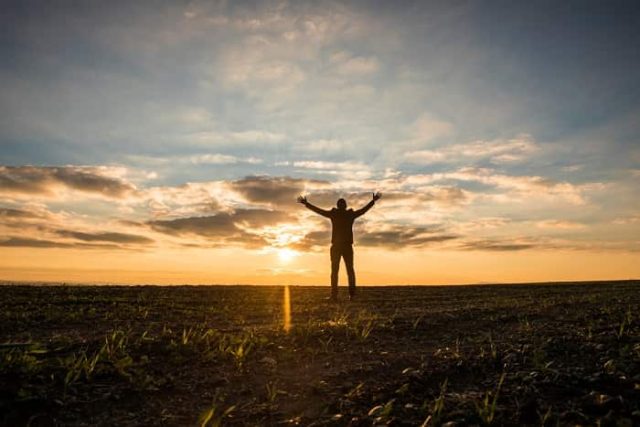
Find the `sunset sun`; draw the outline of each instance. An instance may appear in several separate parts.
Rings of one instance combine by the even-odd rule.
[[[282,263],[288,263],[290,262],[299,255],[299,253],[289,248],[280,248],[277,250],[278,258]]]

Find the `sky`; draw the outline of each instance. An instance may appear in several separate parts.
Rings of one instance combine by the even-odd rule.
[[[622,279],[640,278],[640,6],[635,1],[488,1],[205,1],[72,1],[3,1],[0,18],[0,280],[112,283],[328,284],[330,223],[295,202],[298,194],[327,209],[343,196],[354,209],[366,204],[375,190],[384,196],[355,226],[356,270],[359,284],[443,284]]]

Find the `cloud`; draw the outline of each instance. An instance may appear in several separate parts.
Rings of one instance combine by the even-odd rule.
[[[466,250],[495,251],[518,251],[536,248],[538,245],[531,243],[521,243],[516,241],[500,240],[478,240],[465,243],[460,246],[461,249]]]
[[[261,209],[239,209],[231,213],[223,212],[208,216],[179,218],[168,220],[155,220],[146,222],[153,230],[175,236],[193,235],[206,239],[210,244],[234,244],[255,247],[261,247],[267,243],[260,229],[265,227],[290,222],[294,219],[286,212]]]
[[[570,230],[583,229],[587,226],[581,223],[571,221],[552,219],[548,219],[550,220],[545,220],[536,222],[536,225],[538,228],[549,229]]]
[[[568,172],[576,172],[581,170],[584,169],[584,165],[582,164],[574,164],[570,165],[564,166],[562,168],[563,171]]]
[[[23,166],[0,166],[0,193],[11,195],[20,195],[24,196],[37,195],[52,197],[56,195],[59,190],[70,190],[89,194],[93,194],[116,199],[124,198],[137,192],[135,186],[117,177],[109,176],[109,168],[73,166],[51,167]]]
[[[583,193],[592,190],[596,190],[604,188],[604,184],[598,183],[593,183],[577,185],[566,182],[559,182],[546,178],[538,176],[515,176],[500,174],[490,169],[478,168],[464,168],[448,175],[452,178],[464,181],[474,181],[513,191],[522,195],[534,195],[544,197],[557,197],[562,198],[571,203],[579,205],[587,203]]]
[[[224,186],[218,182],[200,182],[198,183],[188,183],[178,186],[172,186],[152,187],[147,189],[143,189],[140,193],[140,202],[146,204],[146,209],[151,211],[152,216],[156,217],[179,216],[192,216],[197,213],[197,214],[216,212],[223,208],[223,203],[220,199],[228,196],[229,191],[225,191]]]
[[[35,212],[20,209],[6,208],[0,208],[0,218],[12,220],[17,219],[26,219],[41,218],[41,215]]]
[[[424,217],[427,212],[434,213],[435,210],[442,212],[452,210],[468,204],[473,200],[473,193],[455,186],[448,186],[430,185],[428,186],[422,186],[408,190],[382,190],[382,201],[379,205],[378,209],[397,219],[407,219],[413,217],[417,219]],[[371,197],[371,193],[357,193],[359,203],[365,203],[369,201]]]
[[[0,233],[14,234],[17,230],[21,235],[5,237],[2,246],[7,247],[71,248],[84,249],[102,248],[107,249],[129,249],[137,245],[147,245],[155,241],[150,238],[120,231],[119,228],[132,226],[128,224],[106,222],[103,227],[115,227],[117,230],[103,231],[105,230],[86,231],[88,227],[83,217],[65,212],[53,213],[41,205],[26,204],[20,208],[0,208]]]
[[[243,158],[231,155],[217,154],[200,154],[188,158],[191,163],[199,165],[200,164],[213,164],[217,165],[232,164],[244,163],[253,164],[258,164],[263,163],[261,159],[254,157]]]
[[[55,232],[58,236],[89,242],[108,242],[124,244],[149,244],[154,242],[154,240],[143,236],[117,232],[92,232],[92,233],[68,230],[56,230]]]
[[[23,233],[20,237],[25,237],[25,234],[33,232],[40,233],[44,232],[50,229],[52,225],[70,221],[70,215],[64,211],[55,213],[50,211],[42,204],[29,202],[23,204],[18,207],[4,207],[0,208],[0,232],[4,229],[19,230]]]
[[[426,202],[436,202],[445,205],[459,205],[469,200],[469,192],[454,186],[431,186],[421,191],[416,191],[416,195],[418,200]]]
[[[245,131],[232,132],[227,136],[234,141],[241,142],[251,142],[274,143],[281,142],[286,140],[286,135],[281,133],[277,133],[261,130],[247,130]]]
[[[208,247],[224,245],[235,245],[247,248],[288,247],[304,250],[316,250],[330,244],[330,222],[321,219],[294,202],[298,195],[307,194],[311,202],[323,208],[332,208],[339,197],[347,199],[349,206],[355,209],[371,200],[371,192],[362,189],[383,190],[383,200],[356,226],[356,244],[365,247],[377,247],[390,249],[427,247],[433,245],[443,245],[453,250],[511,251],[542,247],[546,249],[573,247],[568,243],[541,237],[508,239],[485,236],[485,231],[509,225],[509,229],[526,225],[543,230],[576,230],[582,228],[581,224],[560,219],[536,220],[520,215],[518,221],[506,216],[492,216],[482,203],[488,201],[494,205],[498,197],[515,201],[533,196],[565,198],[573,202],[584,200],[582,194],[595,186],[589,184],[573,185],[533,176],[512,176],[481,168],[462,168],[451,172],[408,175],[392,172],[379,179],[339,179],[333,182],[280,176],[248,176],[240,179],[188,183],[178,186],[136,188],[135,196],[121,200],[130,209],[123,211],[112,203],[106,203],[102,209],[114,209],[112,219],[100,229],[88,220],[97,218],[93,211],[77,212],[75,206],[69,211],[51,212],[43,205],[7,201],[8,206],[0,207],[1,234],[8,235],[3,247],[100,248],[126,249],[179,244]],[[365,168],[366,164],[355,162],[301,161],[297,165],[302,168],[323,170],[331,168]],[[492,187],[491,192],[480,193],[459,187],[455,181],[478,183]],[[108,178],[127,184],[115,171]]]
[[[456,228],[465,232],[474,232],[480,230],[494,229],[502,227],[510,223],[512,221],[508,218],[502,217],[481,217],[483,218],[478,218],[471,221],[459,223],[456,226]]]
[[[84,249],[123,249],[120,246],[112,244],[100,244],[76,243],[57,241],[18,237],[8,237],[0,241],[0,247],[9,247],[48,248]]]
[[[256,96],[260,95],[260,89],[278,93],[291,91],[301,84],[306,78],[305,73],[297,63],[282,57],[286,55],[268,56],[267,50],[276,51],[272,44],[264,38],[247,38],[240,49],[228,50],[223,57],[223,66],[221,70],[221,75],[226,85],[232,88],[241,88],[249,94]]]
[[[309,201],[316,205],[326,208],[335,206],[338,199],[343,197],[347,202],[349,207],[356,209],[368,203],[372,196],[372,193],[368,192],[333,189],[318,189],[314,191],[310,191],[306,193]]]
[[[552,238],[544,236],[532,237],[523,237],[509,238],[505,237],[474,240],[467,241],[463,243],[455,249],[504,252],[530,250],[539,250],[552,251],[556,250],[565,251],[594,251],[598,252],[607,251],[636,251],[640,250],[639,241],[609,240],[610,241],[599,239],[591,240],[575,239],[564,239]]]
[[[465,162],[472,160],[488,159],[494,164],[514,163],[524,161],[534,153],[539,150],[539,147],[530,135],[523,134],[509,140],[475,141],[469,143],[449,145],[436,149],[411,151],[405,154],[406,160],[411,163],[423,164]]]
[[[353,75],[360,76],[374,73],[378,70],[380,65],[378,59],[374,56],[364,57],[366,56],[355,56],[348,52],[344,51],[334,53],[329,60],[335,67],[336,71],[340,74],[347,75]]]
[[[620,225],[636,224],[640,224],[640,214],[636,214],[638,215],[632,215],[624,217],[620,217],[613,220],[613,224]]]
[[[448,136],[452,134],[454,130],[453,124],[436,118],[429,113],[423,113],[412,125],[410,131],[413,141],[417,143],[426,143],[439,138]]]
[[[459,236],[451,234],[434,234],[429,228],[404,226],[396,226],[381,231],[369,230],[358,237],[358,245],[365,246],[374,246],[392,249],[397,248],[420,248],[447,241],[458,239]]]
[[[311,170],[321,174],[336,175],[353,178],[365,179],[371,177],[371,167],[361,162],[346,161],[342,162],[336,162],[313,160],[307,161],[295,161],[291,163],[294,167],[302,169]]]
[[[293,249],[303,251],[314,250],[318,250],[321,248],[326,248],[330,244],[331,238],[331,232],[329,228],[325,226],[320,226],[321,229],[306,233],[300,240],[289,245]]]
[[[518,176],[502,174],[490,168],[464,167],[452,172],[446,172],[430,174],[421,174],[409,175],[402,178],[402,184],[412,186],[422,186],[444,181],[459,181],[476,182],[500,189],[507,190],[506,194],[492,195],[498,200],[510,201],[516,197],[520,198],[534,196],[544,198],[560,198],[577,205],[582,205],[586,203],[585,193],[604,189],[607,185],[597,182],[580,184],[558,181],[539,176]]]
[[[365,228],[357,227],[354,233],[357,246],[368,247],[381,247],[389,249],[416,248],[421,248],[460,238],[460,236],[444,232],[440,227],[420,227],[405,225],[373,224],[367,224]],[[330,244],[331,236],[331,231],[327,222],[320,225],[319,230],[315,230],[304,235],[302,239],[291,246],[295,249],[302,250],[313,250],[323,248]],[[374,229],[374,227],[379,227],[379,229]]]
[[[323,184],[326,182],[283,177],[254,176],[250,176],[239,180],[232,181],[227,184],[230,189],[240,194],[249,202],[264,204],[269,204],[273,206],[281,206],[294,205],[296,201],[297,196],[304,193],[308,185],[313,184]]]

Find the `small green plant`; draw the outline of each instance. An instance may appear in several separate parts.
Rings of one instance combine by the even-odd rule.
[[[348,324],[349,315],[347,311],[343,309],[341,310],[336,311],[332,319],[327,322],[328,326],[335,327],[346,327]]]
[[[319,343],[321,344],[322,350],[325,353],[329,353],[330,345],[334,337],[330,336],[326,339],[319,338]]]
[[[372,318],[368,318],[360,321],[355,327],[354,330],[356,337],[359,341],[365,341],[369,336],[372,331],[374,326],[374,322]]]
[[[622,339],[625,333],[626,327],[628,323],[628,315],[625,315],[620,324],[616,333],[618,340]]]
[[[252,352],[254,348],[259,341],[252,331],[248,331],[236,336],[234,335],[226,335],[220,338],[218,348],[220,352],[228,354],[232,356],[237,368],[243,370],[248,357]]]
[[[184,346],[188,345],[192,340],[194,336],[195,332],[193,327],[192,327],[188,329],[183,329],[181,339],[181,344]]]
[[[83,378],[87,381],[91,381],[93,375],[96,369],[98,362],[103,355],[104,351],[102,347],[101,350],[88,357],[85,350],[78,354],[75,353],[62,360],[62,364],[66,369],[66,373],[63,380],[64,390],[67,391],[69,387]]]
[[[223,425],[223,419],[233,412],[235,409],[235,404],[223,410],[220,409],[217,404],[213,403],[210,407],[201,414],[198,420],[198,425],[201,427],[219,427]]]
[[[266,391],[266,393],[267,403],[270,408],[274,408],[276,400],[278,395],[285,392],[278,389],[277,384],[278,386],[277,381],[272,381],[274,382],[269,382],[265,385]]]
[[[434,401],[430,408],[430,413],[421,425],[421,427],[426,427],[435,424],[439,424],[442,416],[445,404],[445,396],[448,383],[448,378],[446,378],[440,387],[439,395]],[[426,401],[422,408],[429,408]]]
[[[538,416],[540,417],[540,423],[541,427],[545,427],[549,422],[551,420],[552,414],[552,408],[551,405],[543,415],[541,412],[538,412]]]
[[[519,316],[518,319],[521,329],[525,331],[532,331],[532,325],[530,321],[529,320],[527,315],[522,315],[524,316]]]
[[[604,363],[603,367],[605,371],[606,372],[611,375],[613,375],[616,371],[616,369],[617,367],[614,359],[609,359]]]
[[[375,417],[376,425],[389,419],[393,410],[395,399],[391,399],[383,405],[378,405],[374,407],[368,412],[368,416]]]
[[[353,388],[348,392],[345,394],[345,398],[350,399],[352,399],[360,394],[361,390],[362,391],[365,384],[364,382],[361,382]]]
[[[31,374],[36,372],[40,369],[40,364],[35,357],[31,355],[29,349],[19,348],[9,348],[8,351],[0,351],[0,373],[5,372],[19,372],[23,374]]]
[[[422,314],[416,318],[412,323],[413,330],[415,331],[418,327],[420,323],[424,317],[424,315]]]
[[[304,346],[307,346],[312,337],[321,332],[321,326],[316,320],[312,319],[308,319],[307,322],[301,324],[295,325],[293,330],[295,338]]]
[[[491,425],[495,419],[496,410],[497,402],[502,384],[503,384],[506,374],[504,372],[501,376],[495,391],[491,392],[487,391],[485,394],[483,399],[479,405],[476,401],[475,403],[476,411],[478,415],[485,425]]]
[[[460,359],[462,358],[461,347],[460,345],[461,341],[459,337],[456,337],[455,344],[452,357],[453,356],[456,359]]]
[[[494,342],[492,332],[490,331],[488,335],[489,345],[490,354],[491,358],[495,361],[497,361],[498,357],[498,351],[496,343]]]

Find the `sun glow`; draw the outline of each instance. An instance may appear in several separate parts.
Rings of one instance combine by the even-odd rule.
[[[292,260],[300,254],[296,251],[288,248],[278,248],[277,251],[278,257],[281,262],[286,263],[290,262]]]

